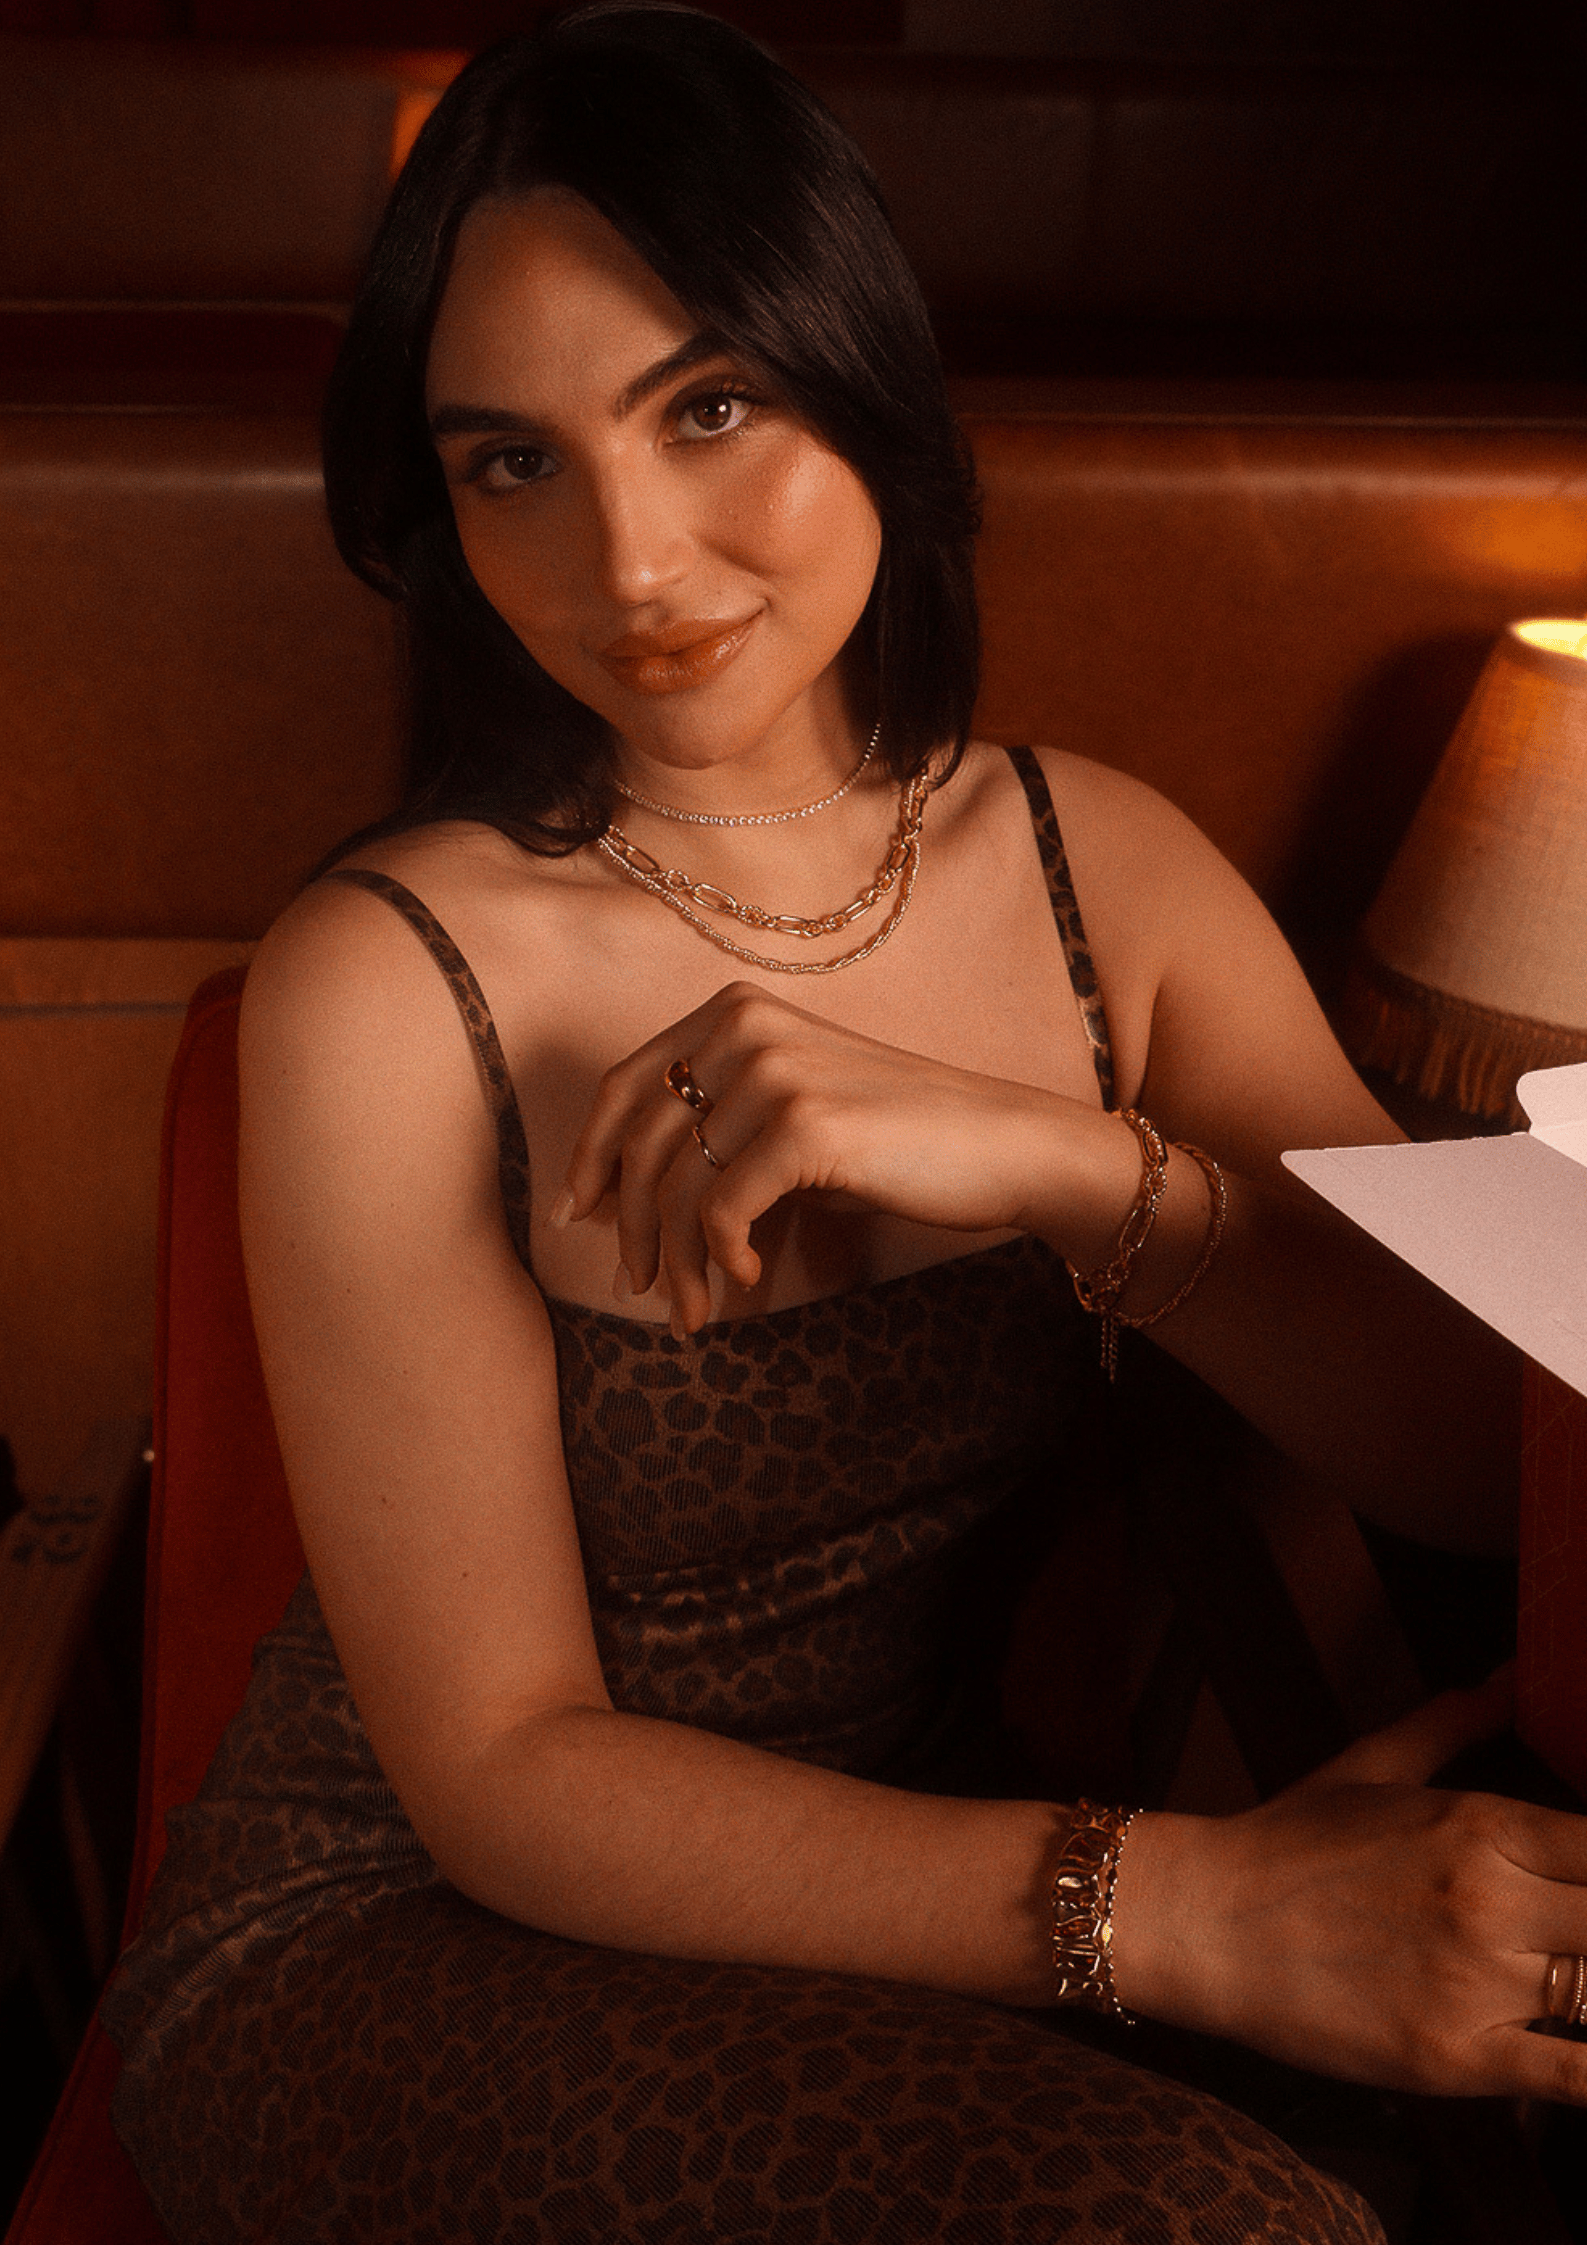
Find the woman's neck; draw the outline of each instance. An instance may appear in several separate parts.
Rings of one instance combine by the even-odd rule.
[[[867,718],[862,724],[850,710],[847,694],[836,679],[820,681],[829,690],[804,696],[757,737],[711,740],[712,727],[702,722],[698,736],[681,739],[674,754],[671,740],[640,741],[618,735],[613,739],[612,775],[628,794],[682,815],[686,823],[708,819],[775,819],[831,798],[857,775],[869,740],[879,739]],[[877,773],[880,759],[874,755],[862,777],[868,780]],[[633,806],[620,802],[619,818]]]
[[[797,822],[820,813],[846,797],[872,766],[881,733],[879,723],[838,780],[832,781],[831,760],[824,754],[808,760],[810,775],[805,784],[819,793],[798,794],[792,802],[777,804],[753,802],[751,798],[765,791],[766,773],[745,774],[736,767],[680,772],[676,767],[661,765],[655,791],[618,771],[617,788],[625,803],[670,823],[687,827],[761,827]],[[741,802],[731,809],[717,790],[736,779]],[[783,787],[794,787],[796,775],[783,760],[774,776]],[[715,794],[710,803],[702,798]]]

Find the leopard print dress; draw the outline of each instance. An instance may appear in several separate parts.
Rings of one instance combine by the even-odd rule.
[[[850,1976],[625,1954],[547,1935],[474,1905],[440,1876],[375,1762],[307,1577],[258,1651],[252,1685],[194,1804],[177,1810],[144,1927],[106,1998],[105,2018],[124,2055],[114,2119],[173,2238],[190,2245],[712,2245],[734,2239],[784,2245],[1053,2245],[1061,2239],[1164,2245],[1381,2245],[1363,2202],[1242,2114],[1067,2034],[1058,2018]],[[894,1785],[1011,1797],[1034,1790],[992,1720],[999,1611],[988,1591],[1052,1496],[1093,1348],[1058,1259],[1022,1239],[827,1300],[716,1323],[687,1343],[655,1325],[552,1300],[564,1442],[602,1664],[615,1705]],[[488,1011],[467,965],[416,897],[380,875],[352,874],[404,912],[458,995],[497,1121],[508,1217],[522,1252],[528,1192],[522,1124]],[[1035,759],[1016,756],[1105,1099],[1110,1094],[1106,1031],[1053,816]]]

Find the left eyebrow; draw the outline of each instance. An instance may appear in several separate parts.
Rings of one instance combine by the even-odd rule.
[[[713,331],[706,330],[698,333],[634,378],[619,395],[613,407],[613,419],[624,420],[656,391],[701,362],[723,354],[726,348],[722,338]]]

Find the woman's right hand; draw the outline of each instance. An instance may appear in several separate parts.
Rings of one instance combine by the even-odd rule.
[[[1449,2095],[1534,2096],[1587,2104],[1587,2045],[1525,2031],[1545,2011],[1544,1982],[1551,1956],[1587,1953],[1587,1819],[1491,1796],[1432,1790],[1427,1781],[1460,1748],[1500,1729],[1510,1711],[1511,1679],[1504,1672],[1478,1691],[1445,1694],[1393,1727],[1373,1735],[1259,1808],[1222,1820],[1150,1815],[1137,1820],[1124,1846],[1115,1903],[1115,1973],[1121,2002],[1150,2016],[1230,2037],[1294,2065],[1382,2087]]]
[[[968,1071],[835,1025],[750,982],[733,981],[607,1072],[572,1155],[555,1222],[580,1221],[615,1194],[622,1264],[636,1293],[664,1280],[680,1330],[695,1331],[709,1316],[711,1265],[748,1290],[762,1269],[751,1235],[757,1220],[794,1193],[818,1194],[826,1206],[871,1210],[956,1232],[991,1233],[1040,1228],[1089,1268],[1110,1253],[1140,1173],[1138,1142],[1118,1116],[1059,1094]],[[682,1059],[706,1099],[705,1157],[695,1141],[696,1114],[663,1086],[668,1064]]]

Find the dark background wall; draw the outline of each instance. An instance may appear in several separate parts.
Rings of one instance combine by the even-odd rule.
[[[0,30],[184,35],[440,46],[475,46],[528,26],[542,10],[509,0],[0,0]],[[772,41],[891,43],[902,37],[905,0],[736,0],[713,11]]]
[[[926,292],[955,374],[1587,382],[1587,6],[1567,0],[714,0],[714,12],[789,52],[870,153]],[[256,58],[299,45],[462,51],[536,22],[542,0],[0,0],[0,31],[63,33],[91,48],[133,35],[150,72],[199,66],[212,41],[254,41]],[[46,113],[16,88],[23,131],[55,139],[16,192],[77,207],[98,129]],[[147,284],[129,273],[80,288],[6,281],[0,297],[215,297],[215,287]],[[0,368],[40,344],[0,334]],[[107,230],[84,218],[76,234],[88,243]],[[307,293],[345,297],[346,278]]]
[[[1430,68],[1472,63],[1501,68],[1581,58],[1587,51],[1587,10],[1556,0],[1270,0],[725,0],[715,11],[771,42],[889,44],[967,52],[1137,58],[1397,60]],[[471,46],[521,27],[541,11],[516,0],[0,0],[0,29]]]

